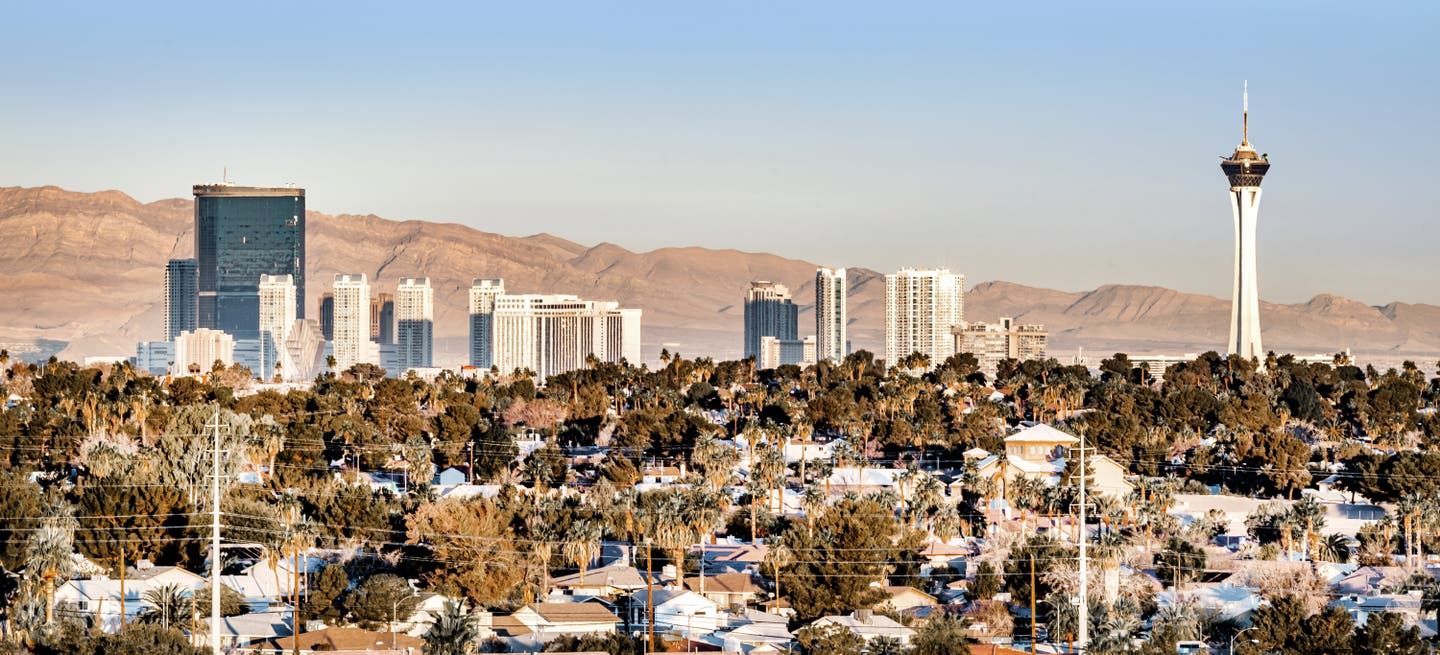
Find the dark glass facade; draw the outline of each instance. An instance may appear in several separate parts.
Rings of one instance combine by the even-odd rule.
[[[305,197],[303,189],[243,187],[224,185],[196,185],[194,189],[199,291],[200,326],[223,330],[240,339],[258,338],[259,299],[258,288],[260,274],[292,275],[296,286],[296,316],[304,318],[305,228]]]
[[[167,262],[165,281],[165,314],[164,327],[166,341],[173,341],[182,332],[195,330],[199,325],[198,300],[198,282],[197,261],[193,259],[172,259]]]

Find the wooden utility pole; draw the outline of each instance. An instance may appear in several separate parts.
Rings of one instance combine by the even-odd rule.
[[[119,553],[119,571],[120,605],[119,630],[123,631],[126,620],[126,595],[125,584],[126,562],[124,545],[121,545]]]
[[[299,635],[302,623],[300,605],[299,576],[300,566],[299,560],[300,552],[298,542],[293,546],[294,558],[294,564],[292,574],[292,597],[293,601],[292,612],[292,639],[294,648],[293,655],[299,655],[300,651]]]

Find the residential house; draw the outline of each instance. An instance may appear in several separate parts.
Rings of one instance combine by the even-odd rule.
[[[825,482],[826,488],[831,496],[844,495],[851,491],[862,495],[880,491],[898,489],[898,479],[905,475],[905,469],[874,467],[835,467]]]
[[[221,584],[228,586],[240,593],[251,605],[264,605],[278,602],[292,595],[297,584],[300,592],[304,593],[311,576],[316,575],[328,562],[316,557],[304,556],[298,563],[298,576],[296,575],[297,563],[293,558],[285,557],[273,561],[267,558],[246,566],[237,573],[220,575]]]
[[[712,600],[693,592],[670,588],[664,588],[653,590],[655,632],[672,632],[691,638],[712,633],[719,627],[719,606]],[[652,602],[645,592],[639,592],[643,602]]]
[[[854,634],[867,642],[878,637],[887,637],[896,639],[906,646],[915,635],[916,631],[886,616],[877,614],[870,610],[857,610],[848,615],[827,616],[816,620],[811,624],[817,627],[838,626],[848,629]]]
[[[1384,594],[1371,596],[1359,595],[1342,596],[1331,603],[1331,607],[1337,607],[1345,611],[1355,623],[1356,627],[1363,627],[1372,615],[1383,612],[1399,615],[1404,620],[1404,627],[1418,626],[1422,638],[1428,639],[1436,635],[1435,625],[1421,619],[1429,611],[1423,611],[1423,596],[1420,591],[1398,594]]]
[[[613,634],[621,619],[601,604],[590,602],[568,603],[547,602],[529,604],[514,612],[510,618],[527,628],[538,643],[545,643],[563,636],[577,636]]]
[[[585,571],[583,576],[579,573],[553,578],[551,582],[551,594],[558,594],[573,597],[577,600],[596,597],[613,598],[646,588],[646,574],[631,566],[620,564],[611,565]]]
[[[287,655],[296,651],[298,640],[298,652],[304,655],[323,653],[327,655],[407,655],[421,652],[424,646],[422,639],[401,633],[377,632],[354,627],[333,627],[320,630],[301,633],[298,637],[289,636],[256,642],[235,651],[245,655]]]
[[[747,573],[733,572],[685,579],[685,586],[692,591],[699,593],[724,608],[744,607],[758,600],[764,595],[765,591],[755,583],[751,575]]]
[[[268,611],[221,618],[219,633],[222,649],[227,650],[242,647],[246,645],[291,636],[293,632],[291,611]],[[208,616],[203,624],[208,628]]]
[[[807,461],[830,461],[833,457],[833,442],[820,442],[808,440],[792,439],[784,442],[783,453],[787,464],[796,464],[803,459]]]
[[[932,607],[940,603],[935,597],[929,594],[910,586],[886,586],[881,588],[888,594],[888,598],[876,603],[876,607],[888,606],[898,612],[920,607]]]
[[[678,483],[686,474],[685,464],[678,466],[650,466],[645,468],[642,474],[641,484],[666,486]]]
[[[768,550],[767,546],[743,543],[723,543],[706,545],[704,551],[705,571],[710,573],[719,572],[741,572],[754,575],[760,573]],[[693,548],[698,551],[698,546]]]
[[[993,454],[976,462],[976,474],[983,478],[992,480],[997,493],[1008,498],[1010,481],[1018,475],[1038,480],[1049,486],[1059,485],[1071,450],[1080,444],[1078,438],[1044,424],[1037,424],[1005,438],[1006,453],[1004,459]],[[1103,455],[1091,455],[1092,485],[1090,492],[1125,498],[1133,488],[1125,479],[1127,472],[1123,466]]]
[[[784,617],[756,610],[748,610],[742,614],[732,616],[725,626],[710,635],[702,638],[705,642],[722,648],[723,652],[759,655],[767,653],[787,653],[794,640],[794,636],[788,628],[788,620]]]
[[[76,609],[102,631],[113,632],[119,629],[121,622],[121,589],[124,588],[124,623],[133,622],[145,608],[144,595],[150,591],[173,583],[191,594],[205,585],[205,579],[184,569],[172,566],[154,567],[143,561],[142,568],[127,569],[125,581],[101,574],[85,579],[70,579],[55,589],[56,603],[72,603]]]
[[[469,484],[471,482],[469,473],[466,467],[456,467],[452,466],[436,474],[433,485],[439,487],[446,487],[465,484]]]

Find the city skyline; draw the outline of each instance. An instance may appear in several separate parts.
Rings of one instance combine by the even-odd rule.
[[[158,10],[81,12],[65,25],[80,34],[75,50],[45,56],[57,25],[42,7],[15,7],[17,20],[35,26],[0,47],[18,65],[0,73],[18,101],[0,109],[11,159],[0,163],[2,183],[124,190],[146,201],[185,195],[183,183],[223,174],[246,184],[304,184],[316,210],[455,221],[504,235],[546,232],[589,245],[611,240],[633,250],[687,245],[775,252],[824,265],[890,270],[909,265],[950,266],[976,280],[997,279],[1071,291],[1112,283],[1150,284],[1225,297],[1229,234],[1205,159],[1233,138],[1233,88],[1248,77],[1263,100],[1266,147],[1285,154],[1259,242],[1264,300],[1291,303],[1325,292],[1372,301],[1440,302],[1427,279],[1435,192],[1425,180],[1437,147],[1433,86],[1408,83],[1424,77],[1424,25],[1433,24],[1435,5],[1392,4],[1387,12],[1334,8],[1299,13],[1286,4],[1253,8],[1252,28],[1267,35],[1242,62],[1215,62],[1213,35],[1228,33],[1228,11],[1146,6],[1142,11],[1057,5],[1032,17],[992,6],[975,12],[924,4],[907,13],[778,9],[762,23],[696,8],[654,7],[623,26],[577,6],[548,22],[522,8],[458,8],[457,26],[480,17],[498,33],[483,41],[443,39],[413,52],[332,54],[333,35],[281,49],[248,16],[229,16],[251,40],[208,36],[205,49],[183,32],[115,48],[115,34],[145,35],[168,24]],[[405,44],[420,40],[417,16],[327,17],[344,23],[334,33],[376,35],[382,25]],[[1117,149],[1148,165],[1130,172],[1136,191],[1118,206],[1107,197],[1114,179],[1093,161]],[[1351,167],[1346,143],[1382,142],[1395,165],[1383,171]],[[298,100],[286,112],[260,108],[236,90],[263,80]],[[1387,189],[1363,202],[1343,190],[1357,185]],[[1021,251],[1035,264],[1014,275],[1006,264]],[[212,136],[200,144],[175,137],[202,129]],[[970,244],[1010,240],[1015,249],[977,248]],[[204,78],[186,92],[165,80]],[[772,240],[762,247],[749,236],[763,229]],[[1375,252],[1385,252],[1385,267],[1366,265]],[[1182,30],[1149,30],[1156,23],[1187,25]],[[283,67],[297,73],[277,80],[269,72]],[[90,102],[67,102],[79,87]],[[397,193],[420,183],[428,193]],[[203,7],[184,17],[204,20]]]

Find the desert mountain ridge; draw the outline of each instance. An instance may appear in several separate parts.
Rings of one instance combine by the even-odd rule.
[[[610,242],[587,246],[548,234],[513,237],[452,223],[390,220],[373,215],[335,215],[308,211],[306,315],[314,318],[317,300],[335,273],[367,273],[375,291],[392,291],[399,276],[429,276],[435,289],[436,359],[441,364],[459,363],[466,354],[466,294],[472,277],[502,278],[512,293],[568,293],[644,309],[642,345],[647,359],[655,359],[662,347],[685,354],[729,358],[741,355],[743,292],[752,280],[776,280],[789,286],[800,307],[801,334],[813,333],[813,287],[816,264],[772,254],[691,247],[671,247],[637,253]],[[20,354],[57,352],[65,358],[132,353],[136,342],[160,337],[165,260],[193,255],[193,202],[185,198],[142,203],[119,191],[87,193],[48,187],[0,187],[0,274],[7,284],[0,302],[0,345]],[[1090,291],[1066,292],[992,280],[975,285],[966,295],[966,319],[992,321],[1003,315],[1048,327],[1051,353],[1066,358],[1080,349],[1097,355],[1115,352],[1180,354],[1222,349],[1228,328],[1229,300],[1152,286],[1106,285]],[[1261,303],[1266,349],[1307,354],[1351,349],[1357,356],[1388,364],[1409,358],[1432,363],[1440,351],[1440,306],[1394,302],[1381,307],[1322,293],[1302,304]],[[852,348],[883,351],[884,275],[864,268],[850,268],[849,313]],[[507,225],[505,229],[524,233],[524,225]]]

